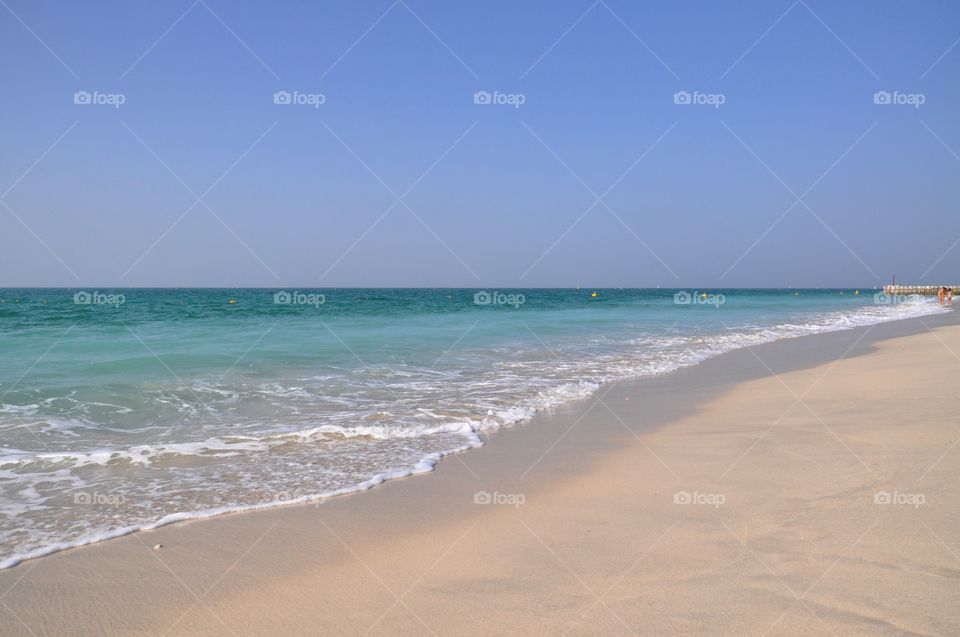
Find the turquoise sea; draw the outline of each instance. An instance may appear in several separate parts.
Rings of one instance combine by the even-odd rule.
[[[856,290],[404,289],[4,289],[0,290],[0,567],[11,567],[22,559],[186,518],[312,499],[367,488],[392,477],[430,470],[443,455],[479,446],[483,432],[518,424],[537,413],[593,394],[605,383],[666,373],[733,349],[775,340],[947,311],[928,298],[888,298],[871,290]]]

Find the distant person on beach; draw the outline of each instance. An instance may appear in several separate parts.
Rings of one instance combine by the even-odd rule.
[[[953,293],[952,288],[946,287],[944,289],[945,303],[948,305],[952,305],[952,299]]]
[[[940,286],[937,292],[937,296],[939,304],[943,305],[945,301],[945,288],[944,286]]]

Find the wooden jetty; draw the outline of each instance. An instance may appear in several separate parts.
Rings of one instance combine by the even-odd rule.
[[[925,295],[936,296],[942,285],[885,285],[883,290],[886,295]],[[951,289],[954,295],[960,295],[960,285],[946,285],[945,287]]]

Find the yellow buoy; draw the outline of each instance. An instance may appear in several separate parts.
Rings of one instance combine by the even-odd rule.
[[[235,299],[231,299],[227,302],[230,304],[236,304],[237,302],[237,300]]]
[[[594,291],[593,293],[592,291],[591,297],[597,297],[599,296],[598,292]]]

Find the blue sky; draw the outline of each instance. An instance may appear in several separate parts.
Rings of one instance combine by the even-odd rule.
[[[5,0],[0,4],[0,82],[0,285],[127,286],[702,286],[871,286],[889,281],[960,282],[960,119],[960,6],[953,2],[621,2],[444,2],[417,0],[362,2],[37,2]],[[477,91],[486,91],[503,103],[474,103]],[[273,103],[278,90],[305,104]],[[77,91],[103,103],[73,103]],[[875,103],[876,92],[890,93],[890,103]]]

